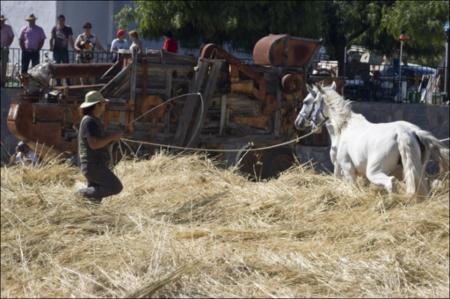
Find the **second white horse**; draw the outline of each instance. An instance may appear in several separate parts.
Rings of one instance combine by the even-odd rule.
[[[303,106],[295,122],[295,126],[299,129],[309,125],[316,126],[322,121],[326,121],[326,126],[331,138],[331,146],[330,157],[335,167],[334,173],[338,178],[342,176],[349,181],[354,182],[356,175],[363,175],[373,184],[383,186],[389,193],[394,191],[394,179],[404,179],[407,193],[424,195],[428,192],[424,177],[426,163],[430,158],[439,162],[441,171],[448,171],[449,161],[449,150],[429,132],[421,129],[417,126],[405,121],[399,121],[387,123],[371,123],[363,115],[352,112],[350,101],[346,101],[336,91],[336,86],[333,82],[331,87],[308,86],[309,95],[305,99]]]

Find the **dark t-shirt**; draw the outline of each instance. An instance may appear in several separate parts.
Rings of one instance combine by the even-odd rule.
[[[52,36],[55,40],[54,45],[54,51],[64,51],[68,50],[68,42],[69,36],[73,35],[73,32],[71,27],[69,26],[65,26],[61,28],[58,26],[54,26],[52,30]]]
[[[81,164],[103,164],[108,165],[110,158],[108,146],[95,150],[90,148],[87,139],[88,136],[99,138],[105,138],[105,133],[103,125],[99,119],[89,115],[87,115],[82,118],[80,125],[78,140],[79,151],[80,161]]]

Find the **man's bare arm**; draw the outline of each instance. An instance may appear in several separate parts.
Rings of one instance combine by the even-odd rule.
[[[87,141],[90,148],[94,150],[102,148],[106,146],[111,142],[113,141],[117,141],[123,136],[123,132],[116,132],[103,138],[99,138],[91,136],[87,136]]]

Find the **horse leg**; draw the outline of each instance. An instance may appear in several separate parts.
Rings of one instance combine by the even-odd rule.
[[[341,168],[342,169],[338,169],[338,174],[341,173],[342,173],[346,181],[350,182],[350,183],[354,184],[356,180],[356,172],[355,168],[351,162],[349,161],[342,163]]]
[[[334,163],[334,176],[338,178],[342,178],[342,169],[339,163],[335,162],[337,163]]]
[[[380,172],[375,172],[367,171],[366,175],[369,181],[374,184],[380,186],[380,185],[384,187],[389,193],[391,193],[395,192],[394,187],[394,181],[395,177],[393,176],[389,176],[384,173]]]

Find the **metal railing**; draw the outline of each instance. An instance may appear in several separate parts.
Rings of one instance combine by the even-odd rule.
[[[400,74],[398,65],[394,66],[390,64],[377,65],[361,63],[347,63],[344,68],[345,72],[344,76],[345,80],[344,92],[346,98],[357,101],[399,102],[414,103],[443,104],[446,99],[444,92],[444,76],[446,69],[442,67],[436,68],[415,65],[411,64],[407,65],[402,65]]]
[[[19,76],[21,72],[22,62],[22,50],[19,48],[9,48],[8,62],[6,65],[5,87],[12,88],[20,88],[21,86]],[[108,51],[95,51],[93,56],[92,63],[111,63],[113,59],[113,53]],[[53,52],[48,49],[41,49],[39,55],[39,63],[46,62],[53,62]],[[69,63],[76,63],[76,51],[72,50],[69,50]],[[31,67],[31,62],[30,64],[29,70]]]

